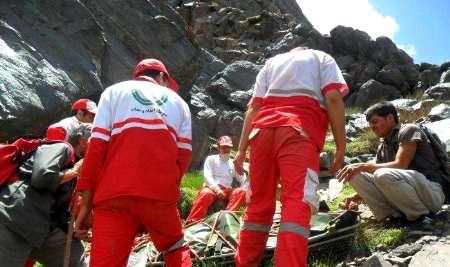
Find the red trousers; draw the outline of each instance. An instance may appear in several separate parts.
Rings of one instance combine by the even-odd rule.
[[[126,196],[104,201],[94,206],[93,221],[93,235],[90,259],[90,267],[122,267],[127,265],[129,255],[140,226],[144,225],[148,232],[157,250],[163,254],[165,263],[167,267],[191,266],[190,252],[189,248],[183,241],[183,235],[181,222],[178,211],[176,207],[176,203],[170,203],[139,197]]]
[[[262,129],[250,141],[250,186],[252,193],[241,229],[239,242],[235,260],[238,267],[247,266],[258,266],[264,251],[273,219],[277,186],[281,181],[281,199],[282,207],[280,228],[277,239],[277,246],[275,252],[275,266],[307,266],[308,246],[308,240],[310,225],[311,209],[310,204],[315,204],[315,195],[318,182],[319,154],[315,145],[308,139],[302,136],[294,129],[290,127],[280,127]]]
[[[28,258],[27,263],[26,261],[25,267],[33,267],[35,265],[35,261],[31,258]]]
[[[203,187],[199,192],[194,202],[189,215],[186,220],[187,223],[198,221],[204,218],[208,211],[209,206],[216,200],[217,196],[215,191],[208,187]],[[245,203],[246,190],[242,188],[228,188],[218,185],[225,194],[225,199],[229,201],[227,205],[226,210],[232,211],[237,209]]]

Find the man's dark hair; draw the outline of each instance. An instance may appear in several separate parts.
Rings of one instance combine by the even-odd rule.
[[[390,102],[386,101],[382,101],[371,106],[365,111],[366,116],[366,120],[369,121],[373,115],[377,115],[385,118],[390,114],[392,114],[396,123],[398,123],[399,119],[397,111],[394,105]]]
[[[92,124],[90,123],[81,123],[71,132],[68,138],[68,142],[74,147],[78,145],[80,142],[81,138],[83,138],[87,139],[90,137],[92,129]]]

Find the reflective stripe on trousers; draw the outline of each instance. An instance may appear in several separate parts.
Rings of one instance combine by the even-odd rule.
[[[241,230],[248,230],[252,231],[265,232],[269,233],[271,228],[271,226],[259,224],[247,222],[244,222],[243,226],[242,226]]]
[[[299,235],[307,239],[309,236],[310,231],[304,227],[298,224],[294,223],[280,223],[279,233],[287,232],[291,232]]]

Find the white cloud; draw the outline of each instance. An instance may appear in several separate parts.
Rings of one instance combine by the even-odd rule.
[[[317,30],[323,34],[328,34],[332,29],[338,25],[349,26],[366,32],[374,39],[380,36],[386,36],[394,40],[394,36],[399,30],[399,26],[394,18],[390,16],[385,16],[381,14],[370,4],[369,0],[297,0],[298,3],[304,14]]]
[[[405,51],[409,56],[414,57],[417,53],[415,46],[411,44],[400,44],[398,45],[397,46],[397,47]]]

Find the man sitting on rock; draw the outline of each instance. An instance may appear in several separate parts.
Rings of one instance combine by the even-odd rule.
[[[190,213],[186,220],[187,223],[198,221],[204,218],[208,211],[209,206],[217,199],[228,200],[228,203],[226,209],[232,211],[237,209],[244,203],[246,196],[246,192],[245,175],[239,175],[235,172],[233,162],[230,158],[230,153],[233,146],[231,138],[228,136],[222,136],[217,141],[219,152],[219,154],[207,156],[204,165],[204,173],[205,181],[204,186],[199,192],[194,202]],[[232,188],[232,184],[235,177],[239,182],[241,187]]]
[[[372,130],[381,140],[376,157],[376,162],[358,163],[347,165],[338,172],[338,179],[348,181],[358,194],[353,199],[361,198],[365,201],[374,215],[377,221],[399,222],[405,217],[409,222],[422,223],[431,223],[432,219],[428,215],[439,210],[445,200],[444,190],[448,185],[448,178],[442,170],[440,162],[437,158],[431,146],[427,141],[425,133],[416,124],[400,124],[396,108],[389,102],[380,102],[368,108],[366,112],[366,118]]]

